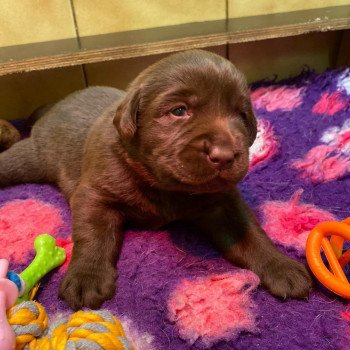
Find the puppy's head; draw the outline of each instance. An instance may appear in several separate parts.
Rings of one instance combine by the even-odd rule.
[[[153,185],[163,189],[199,192],[213,192],[226,190],[242,179],[248,170],[248,151],[255,138],[257,130],[255,117],[252,108],[247,84],[242,74],[227,60],[217,55],[202,50],[193,50],[172,55],[158,62],[141,73],[130,86],[125,97],[119,106],[114,121],[122,142],[130,155],[133,164],[139,164],[153,179]]]

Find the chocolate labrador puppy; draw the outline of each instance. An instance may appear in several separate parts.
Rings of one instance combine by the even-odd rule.
[[[255,139],[257,128],[246,81],[241,73],[227,60],[210,52],[195,50],[171,55],[146,69],[132,82],[126,93],[113,88],[93,87],[72,94],[46,111],[33,127],[31,137],[18,142],[0,155],[0,187],[21,182],[56,182],[68,199],[72,210],[74,247],[72,259],[60,287],[60,295],[74,310],[83,307],[98,308],[103,301],[112,297],[116,287],[116,263],[123,239],[123,227],[128,223],[158,227],[174,220],[188,220],[199,226],[211,239],[224,256],[233,263],[253,271],[259,276],[263,285],[274,295],[280,297],[307,297],[312,281],[304,266],[280,253],[266,235],[241,197],[236,185],[247,174],[249,147]]]

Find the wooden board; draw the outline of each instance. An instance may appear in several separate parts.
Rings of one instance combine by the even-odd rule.
[[[44,43],[24,45],[4,48],[0,48],[0,75],[84,64],[127,58],[166,53],[190,49],[277,38],[304,34],[312,32],[350,29],[350,5],[268,15],[198,23],[193,23],[181,25],[86,37],[55,41]]]

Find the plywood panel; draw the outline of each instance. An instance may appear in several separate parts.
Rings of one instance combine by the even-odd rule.
[[[276,75],[279,79],[297,75],[307,66],[319,72],[331,67],[335,67],[337,49],[340,43],[341,37],[341,33],[337,32],[329,32],[327,33],[314,33],[300,36],[267,40],[260,41],[252,43],[246,43],[230,45],[229,52],[230,60],[240,68],[245,74],[250,82],[262,79],[273,79]]]
[[[108,62],[104,62],[86,65],[85,68],[88,86],[97,85],[113,86],[124,90],[130,82],[145,68],[166,56],[165,54],[161,55],[158,55],[136,58],[125,59]],[[218,54],[225,57],[226,53],[226,47],[224,46],[209,48],[207,50]]]
[[[85,86],[81,67],[70,67],[51,70],[26,73],[14,74],[0,77],[0,119],[14,119],[26,117],[35,109],[41,105],[56,102],[75,90],[79,90]]]

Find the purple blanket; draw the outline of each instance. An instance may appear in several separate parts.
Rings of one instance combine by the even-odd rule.
[[[119,263],[118,291],[114,298],[102,306],[120,319],[129,338],[137,349],[216,349],[220,350],[237,349],[350,349],[350,310],[347,302],[328,291],[317,283],[308,300],[277,300],[260,287],[258,278],[253,273],[233,267],[219,255],[195,228],[183,223],[175,223],[159,231],[127,231]],[[254,209],[262,225],[270,236],[285,253],[305,262],[305,243],[308,233],[318,222],[331,219],[340,220],[350,215],[350,69],[317,73],[305,72],[296,78],[278,82],[260,82],[252,85],[252,97],[259,122],[258,137],[251,151],[251,169],[241,186],[244,197]],[[25,184],[0,190],[0,257],[10,259],[11,270],[22,271],[33,257],[33,238],[44,232],[51,233],[66,250],[69,260],[72,247],[70,239],[71,225],[70,211],[66,201],[56,188],[50,185]],[[57,295],[60,280],[67,267],[67,263],[43,279],[36,299],[45,306],[52,323],[61,313],[72,313]]]

